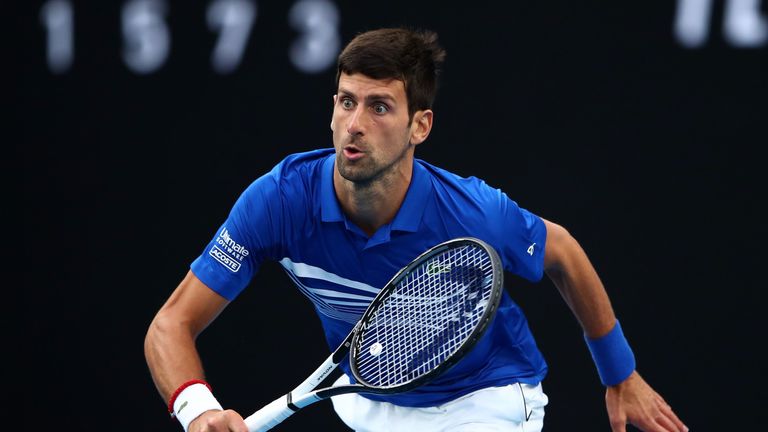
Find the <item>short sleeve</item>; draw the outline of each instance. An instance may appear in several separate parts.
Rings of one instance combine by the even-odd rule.
[[[192,272],[207,286],[227,299],[232,300],[246,287],[278,241],[281,232],[280,224],[283,219],[283,208],[275,169],[253,182],[238,198],[225,221],[219,228],[200,256],[193,261],[190,267]]]
[[[521,207],[514,201],[508,198],[505,194],[501,193],[500,207],[502,216],[499,235],[504,239],[503,246],[499,252],[504,257],[505,268],[511,272],[519,275],[532,282],[537,282],[543,277],[544,269],[544,254],[546,239],[546,227],[542,219],[533,213]]]

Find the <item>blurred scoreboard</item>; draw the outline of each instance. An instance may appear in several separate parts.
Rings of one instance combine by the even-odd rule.
[[[150,74],[156,72],[166,64],[172,51],[174,31],[169,18],[182,10],[173,10],[167,0],[129,0],[122,3],[118,12],[121,40],[121,56],[126,68],[137,74]],[[339,29],[340,11],[334,2],[326,0],[300,0],[293,3],[285,17],[296,35],[286,53],[295,68],[309,74],[325,70],[333,64],[341,43]],[[200,20],[215,38],[210,54],[210,67],[219,74],[227,74],[237,70],[246,53],[249,39],[261,15],[258,1],[253,0],[212,0],[207,3]],[[48,0],[40,8],[40,22],[45,32],[45,55],[48,68],[52,73],[61,74],[70,70],[76,57],[75,40],[78,13],[89,11],[76,9],[71,0]],[[179,4],[179,9],[190,9]]]
[[[177,15],[197,13],[198,25],[208,32],[212,42],[209,55],[211,69],[220,75],[235,72],[248,54],[248,42],[256,26],[263,20],[286,21],[295,35],[285,52],[293,67],[304,73],[311,74],[327,70],[334,62],[342,43],[340,28],[341,19],[357,20],[356,16],[343,16],[342,5],[330,0],[298,0],[291,3],[285,16],[269,16],[275,12],[263,10],[261,2],[254,0],[210,0],[199,5],[177,2],[172,5],[166,0],[124,0],[107,18],[119,25],[120,43],[120,55],[126,68],[137,74],[151,74],[162,68],[168,61],[175,44],[173,22]],[[673,13],[668,17],[671,36],[681,47],[689,49],[703,49],[714,39],[720,39],[734,48],[758,48],[768,46],[768,22],[764,0],[677,0]],[[77,59],[77,39],[81,15],[88,15],[92,10],[88,6],[76,5],[70,0],[47,0],[39,6],[39,22],[45,34],[44,52],[48,70],[54,74],[68,73]],[[508,6],[499,3],[496,7],[501,10]],[[430,14],[430,7],[423,7],[425,13]]]

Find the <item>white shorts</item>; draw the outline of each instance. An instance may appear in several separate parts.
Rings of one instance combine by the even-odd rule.
[[[543,429],[544,408],[548,402],[548,398],[543,392],[541,384],[531,385],[518,383],[505,386],[481,389],[439,406],[422,408],[404,407],[385,402],[372,401],[357,394],[349,394],[332,397],[334,409],[344,423],[357,432],[414,431],[422,432],[437,431],[445,432],[452,431],[482,432],[490,431],[539,432]],[[345,374],[335,382],[347,384],[349,380]]]

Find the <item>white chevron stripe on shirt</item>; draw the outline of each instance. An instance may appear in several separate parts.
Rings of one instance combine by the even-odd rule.
[[[376,294],[378,293],[380,289],[361,282],[356,281],[341,277],[332,273],[326,271],[321,268],[302,263],[295,263],[286,257],[280,260],[280,264],[287,270],[299,277],[313,278],[322,280],[355,289]]]
[[[311,300],[319,312],[329,317],[355,324],[379,290],[369,285],[341,277],[317,267],[301,263],[295,263],[288,258],[283,258],[280,263],[301,292]],[[363,295],[331,290],[310,287],[303,282],[301,278],[309,278],[316,279],[364,292]]]

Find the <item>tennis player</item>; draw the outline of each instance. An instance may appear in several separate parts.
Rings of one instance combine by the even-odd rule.
[[[662,397],[636,372],[634,356],[601,282],[584,251],[566,229],[523,209],[503,192],[474,177],[464,178],[415,158],[414,149],[430,135],[439,70],[446,55],[433,32],[402,29],[380,29],[357,35],[339,55],[331,126],[334,147],[290,155],[246,188],[187,274],[153,320],[146,335],[145,356],[158,391],[185,431],[248,431],[239,413],[221,407],[207,382],[194,340],[248,285],[264,260],[277,260],[300,291],[313,302],[331,350],[337,348],[376,293],[402,267],[431,246],[456,237],[471,236],[486,241],[498,251],[506,271],[535,282],[547,273],[577,318],[606,391],[606,403],[612,431],[625,431],[626,423],[651,432],[688,430]],[[454,367],[427,385],[402,394],[384,396],[353,394],[333,397],[333,406],[342,420],[355,431],[541,431],[548,398],[541,387],[548,368],[521,310],[505,292],[496,319],[476,347]],[[350,381],[349,365],[344,361],[340,380]]]

